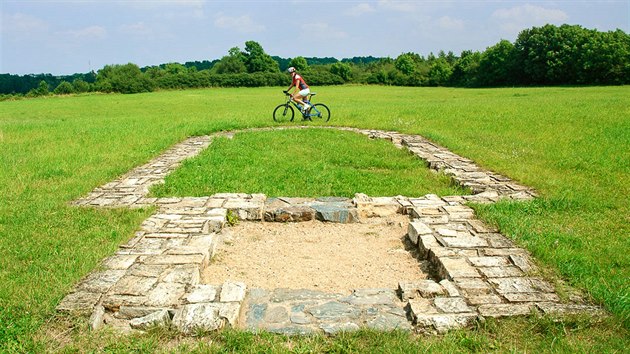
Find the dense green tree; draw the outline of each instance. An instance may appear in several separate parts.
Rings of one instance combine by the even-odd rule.
[[[434,86],[445,86],[449,82],[452,72],[452,68],[446,60],[445,58],[440,58],[433,61],[430,67],[428,74],[428,81],[429,85]]]
[[[579,26],[564,25],[560,27],[552,25],[546,25],[542,27],[535,27],[521,31],[515,43],[515,66],[521,69],[519,81],[532,84],[549,84],[572,83],[576,82],[578,52],[580,51],[586,39],[583,29]]]
[[[476,51],[474,52],[468,50],[462,52],[459,59],[455,63],[450,80],[451,85],[457,86],[472,87],[478,86],[478,76],[479,66],[481,59],[481,53]]]
[[[141,72],[140,68],[135,64],[129,63],[124,65],[107,65],[102,69],[98,71],[97,75],[96,86],[98,90],[105,92],[136,93],[153,91],[154,83],[146,74]]]
[[[289,63],[290,68],[291,67],[295,67],[297,71],[304,71],[308,68],[308,64],[305,58],[300,56],[293,58]]]
[[[78,93],[82,93],[90,91],[90,84],[85,81],[81,79],[74,79],[72,83],[73,88],[74,92]]]
[[[380,61],[382,58],[375,57],[371,56],[365,56],[363,57],[355,57],[342,59],[341,61],[347,63],[351,63],[357,65],[365,65],[376,62]]]
[[[75,92],[74,89],[73,85],[66,81],[62,81],[55,89],[53,92],[58,95],[71,94]]]
[[[260,44],[254,41],[247,41],[245,44],[245,51],[243,54],[245,58],[244,62],[246,66],[249,73],[262,72],[279,72],[279,67],[278,63],[271,58],[272,57],[265,52]]]
[[[304,74],[305,77],[309,85],[313,86],[332,85],[337,85],[342,84],[346,81],[341,77],[331,71],[328,65],[319,65],[317,66],[310,66],[308,70]]]
[[[156,82],[167,74],[166,73],[160,66],[150,66],[152,67],[147,67],[143,68],[144,74],[148,77],[153,81]]]
[[[194,68],[198,71],[211,69],[219,60],[207,61],[209,60],[204,60],[202,61],[193,61],[187,62],[183,65],[185,66],[190,69],[190,68]]]
[[[183,65],[178,63],[167,63],[166,65],[165,63],[163,70],[164,70],[166,74],[176,75],[181,74],[187,74],[189,71],[189,69]]]
[[[452,51],[450,51],[446,54],[445,58],[448,63],[452,66],[456,63],[458,59]]]
[[[289,67],[290,59],[286,58],[282,58],[278,56],[272,56],[272,59],[278,63],[280,71],[284,72]]]
[[[417,54],[411,53],[405,53],[398,56],[395,60],[395,67],[405,75],[411,75],[416,69]]]
[[[37,88],[30,91],[29,94],[33,95],[34,96],[45,96],[49,95],[49,87],[48,83],[44,80],[41,80]]]
[[[486,49],[481,56],[477,76],[477,84],[484,86],[500,86],[509,85],[514,83],[514,58],[515,54],[514,49],[514,45],[510,42],[506,40],[502,40],[493,46]]]
[[[628,82],[627,68],[629,61],[630,37],[622,31],[606,32],[585,29],[576,25],[563,25],[559,27],[552,25],[546,25],[541,27],[535,27],[522,31],[515,42],[515,67],[520,69],[518,81],[527,84],[574,84],[578,83],[587,84],[616,84]]]
[[[331,57],[321,57],[323,58],[317,57],[306,57],[307,62],[309,66],[316,65],[325,65],[332,64],[338,62],[337,58]]]
[[[50,94],[49,88],[49,84],[45,80],[41,80],[37,86],[36,88],[33,88],[27,92],[27,97],[31,97],[46,96]]]
[[[630,84],[630,36],[619,29],[613,32],[603,32],[591,31],[591,39],[583,45],[579,61],[580,69],[578,79],[579,83],[594,84]]]
[[[352,77],[352,71],[351,66],[347,63],[342,62],[338,62],[331,65],[330,70],[331,73],[336,75],[340,77],[346,82],[350,81]]]
[[[248,71],[245,62],[246,58],[244,54],[241,52],[239,47],[233,47],[228,51],[228,55],[223,57],[214,67],[214,71],[218,74],[244,73]]]

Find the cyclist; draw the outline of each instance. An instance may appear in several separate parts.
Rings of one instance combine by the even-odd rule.
[[[291,74],[292,82],[288,89],[284,92],[286,93],[294,87],[295,87],[295,91],[292,95],[293,100],[302,105],[302,112],[308,112],[312,106],[302,100],[310,93],[310,89],[301,75],[299,75],[294,67],[290,67],[286,70]]]

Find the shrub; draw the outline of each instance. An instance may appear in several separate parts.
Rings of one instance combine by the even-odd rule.
[[[146,74],[141,72],[140,68],[132,62],[124,65],[107,65],[97,73],[96,86],[98,90],[105,92],[136,93],[153,91],[155,84]]]
[[[82,93],[90,91],[91,87],[91,85],[83,80],[79,79],[75,79],[72,84],[74,92],[78,93]]]
[[[74,89],[73,85],[69,83],[66,81],[62,81],[55,89],[53,92],[58,95],[60,95],[71,94],[75,92]]]

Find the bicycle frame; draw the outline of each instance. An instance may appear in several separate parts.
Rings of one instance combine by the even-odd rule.
[[[296,109],[301,112],[304,119],[309,119],[309,121],[311,117],[316,117],[321,116],[321,112],[315,107],[311,104],[310,99],[310,98],[314,95],[309,93],[306,97],[303,98],[303,102],[307,103],[311,105],[311,109],[307,112],[303,112],[302,109],[301,105],[294,101],[292,95],[288,93],[285,94],[288,96],[287,99],[286,105],[292,104]]]

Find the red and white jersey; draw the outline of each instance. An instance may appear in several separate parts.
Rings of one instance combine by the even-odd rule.
[[[309,88],[309,87],[304,80],[299,74],[295,73],[292,78],[292,85],[296,87],[299,87],[300,90],[303,90]]]

